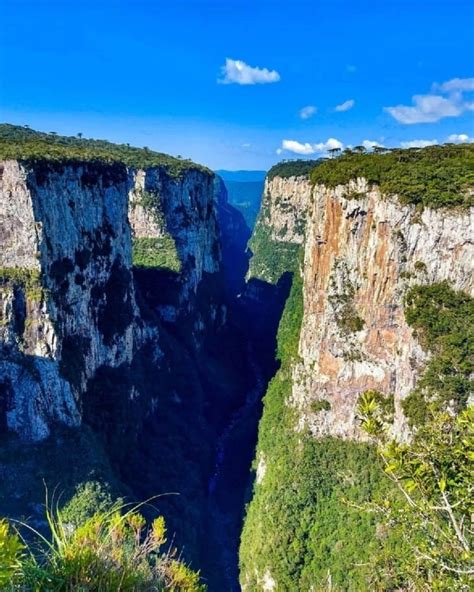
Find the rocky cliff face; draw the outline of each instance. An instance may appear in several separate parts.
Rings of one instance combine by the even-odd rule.
[[[240,555],[242,590],[250,591],[326,589],[330,582],[340,589],[375,589],[371,582],[373,568],[366,562],[371,550],[385,544],[373,515],[367,512],[365,504],[389,494],[389,485],[373,448],[360,431],[355,409],[360,395],[369,389],[380,393],[390,414],[394,407],[392,433],[401,440],[410,436],[410,416],[405,403],[413,400],[431,362],[436,362],[444,355],[436,350],[431,355],[421,333],[408,324],[405,298],[412,291],[441,287],[435,294],[474,294],[474,210],[465,206],[432,208],[404,204],[396,194],[383,195],[377,186],[360,177],[330,188],[326,185],[275,177],[267,186],[266,211],[261,214],[267,225],[256,227],[251,243],[258,266],[251,265],[269,284],[292,276],[292,285],[278,328],[277,355],[282,364],[267,388],[257,444],[255,483],[241,538]],[[305,208],[280,209],[270,201],[279,199],[284,187],[293,187],[291,202],[298,205],[298,182],[304,193]],[[451,368],[452,359],[433,365],[442,390],[447,372],[462,384],[461,370]],[[282,253],[276,248],[279,234],[296,242],[296,249]],[[453,398],[447,403],[454,410],[459,392],[452,388]],[[466,343],[470,338],[456,334],[453,341]],[[421,397],[433,396],[433,391],[423,391]],[[283,174],[292,163],[282,163]],[[292,229],[299,227],[304,229],[301,236]],[[449,179],[449,162],[443,170]],[[253,283],[251,279],[247,291],[250,295]]]
[[[181,273],[177,274],[179,297],[167,318],[174,321],[179,311],[191,311],[193,299],[204,276],[220,270],[220,251],[211,175],[194,168],[174,178],[158,167],[139,171],[121,164],[82,162],[62,164],[45,161],[25,162],[12,160],[1,163],[0,198],[0,236],[2,247],[0,254],[1,301],[0,316],[0,424],[27,439],[38,440],[48,436],[52,424],[78,425],[81,421],[82,403],[81,395],[98,368],[105,366],[112,368],[131,363],[135,351],[147,340],[153,338],[159,355],[158,329],[144,323],[137,306],[132,270],[132,240],[144,238],[159,239],[145,245],[155,253],[163,246],[158,240],[165,236],[176,249]],[[215,319],[219,308],[217,303],[209,315]],[[203,323],[197,318],[195,326]]]
[[[291,268],[297,252],[304,239],[306,214],[310,201],[312,189],[308,176],[299,176],[283,177],[277,176],[266,179],[263,198],[261,208],[249,246],[252,253],[248,275],[248,279],[255,277],[275,284],[284,272]]]
[[[421,214],[412,206],[402,206],[396,197],[383,198],[378,189],[369,187],[364,179],[358,180],[332,190],[319,185],[315,187],[307,225],[303,270],[304,311],[299,346],[300,363],[294,366],[291,404],[299,409],[299,428],[308,427],[313,435],[319,437],[327,435],[348,438],[360,438],[355,409],[358,396],[366,390],[373,389],[394,397],[395,409],[394,431],[400,438],[406,434],[406,425],[400,403],[413,389],[428,358],[405,320],[403,303],[404,295],[411,286],[431,284],[447,280],[454,289],[474,294],[474,211],[439,210],[425,209]]]
[[[299,343],[300,360],[293,368],[291,405],[298,409],[299,429],[308,427],[315,437],[332,436],[358,439],[362,437],[357,424],[355,408],[359,395],[366,390],[373,389],[394,397],[395,407],[394,431],[402,438],[407,434],[400,402],[412,391],[428,358],[404,318],[403,297],[412,285],[426,285],[447,280],[453,288],[472,294],[474,289],[474,215],[472,210],[424,209],[422,213],[413,206],[401,204],[395,196],[385,199],[377,188],[360,178],[331,190],[321,185],[313,186],[307,177],[275,177],[266,180],[262,210],[250,244],[254,252],[250,264],[249,277],[256,276],[275,282],[285,271],[294,270],[303,275],[304,312]],[[304,256],[300,266],[296,265],[297,249],[301,245]]]
[[[55,422],[78,425],[81,414],[79,393],[84,389],[86,381],[101,364],[118,365],[131,359],[134,341],[136,308],[131,272],[131,243],[127,212],[128,178],[126,168],[120,165],[98,166],[91,163],[60,166],[44,163],[27,165],[16,161],[8,161],[2,164],[0,233],[3,247],[0,259],[2,272],[1,383],[4,416],[3,424],[25,437],[36,440],[48,435],[50,425]]]
[[[186,300],[191,292],[195,293],[204,274],[216,273],[220,270],[221,256],[216,209],[214,204],[213,179],[211,175],[194,169],[179,177],[170,177],[161,167],[152,169],[132,171],[133,185],[130,194],[129,218],[134,239],[150,238],[162,239],[170,236],[175,244],[182,277],[182,303]]]
[[[283,177],[277,176],[265,181],[264,197],[262,204],[263,221],[270,227],[271,237],[273,241],[301,244],[304,238],[304,233],[306,213],[310,203],[312,191],[312,186],[307,176],[301,176]]]

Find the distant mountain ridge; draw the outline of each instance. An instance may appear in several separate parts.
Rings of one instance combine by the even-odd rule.
[[[263,191],[266,171],[247,171],[243,170],[235,171],[217,170],[216,173],[223,181],[227,189],[229,202],[233,206],[242,213],[251,231],[255,225],[256,218],[260,207]]]
[[[237,170],[233,171],[227,170],[216,170],[215,173],[221,177],[224,181],[247,182],[256,182],[258,181],[263,182],[266,176],[266,171],[262,170]]]

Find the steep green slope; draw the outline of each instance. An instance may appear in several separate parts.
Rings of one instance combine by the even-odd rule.
[[[276,284],[282,275],[286,272],[294,269],[299,247],[299,245],[286,242],[275,241],[272,237],[272,231],[266,218],[266,212],[264,207],[262,207],[253,233],[248,245],[252,254],[249,267],[249,276],[261,279],[272,284]]]
[[[301,590],[324,589],[331,584],[335,590],[364,590],[373,580],[373,568],[366,559],[381,546],[377,531],[377,519],[363,509],[362,505],[383,495],[390,487],[389,480],[384,477],[374,449],[368,444],[347,442],[333,438],[315,440],[308,433],[296,431],[296,415],[290,406],[292,361],[297,357],[297,348],[302,316],[302,281],[296,276],[283,314],[278,333],[278,353],[281,359],[281,368],[271,382],[264,400],[264,413],[260,424],[256,464],[265,467],[264,476],[254,487],[254,496],[249,506],[241,541],[241,583],[248,590],[261,590],[265,574],[275,581],[277,590],[283,592],[296,592]]]

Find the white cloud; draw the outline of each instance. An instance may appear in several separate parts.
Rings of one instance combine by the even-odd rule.
[[[317,107],[316,107],[312,105],[307,105],[309,106],[306,106],[300,110],[299,115],[301,119],[305,120],[310,118],[317,113]]]
[[[413,100],[414,106],[405,106],[401,105],[393,107],[387,107],[386,111],[392,115],[395,119],[401,123],[406,124],[427,123],[436,122],[445,117],[455,117],[460,115],[464,110],[461,105],[454,103],[451,99],[436,95],[414,95]]]
[[[222,66],[221,70],[223,78],[217,80],[219,84],[233,84],[246,85],[265,84],[278,82],[280,80],[280,76],[278,72],[274,70],[270,70],[266,68],[252,67],[240,60],[235,60],[227,58],[224,66]]]
[[[325,142],[316,143],[312,144],[307,142],[303,143],[293,140],[283,140],[281,147],[277,150],[277,154],[281,154],[283,151],[287,151],[302,155],[309,155],[326,152],[331,149],[343,149],[343,143],[334,138],[330,138]]]
[[[474,78],[468,78],[464,79],[456,78],[439,85],[434,85],[434,90],[438,89],[442,92],[448,93],[453,92],[465,92],[474,91]]]
[[[243,142],[242,147],[247,149],[251,147],[253,145],[250,143],[244,143]]]
[[[344,112],[350,110],[355,104],[355,100],[351,99],[350,99],[336,106],[334,110],[337,112]]]
[[[383,147],[383,145],[376,141],[364,140],[362,143],[363,146],[368,150],[372,149],[375,147]]]
[[[322,143],[314,144],[315,151],[321,153],[331,149],[341,149],[344,147],[343,143],[338,140],[333,138],[329,138],[325,143]]]
[[[284,150],[296,153],[296,154],[307,155],[314,154],[315,152],[312,144],[308,143],[301,143],[297,141],[291,140],[283,140],[282,145],[280,150]]]
[[[409,125],[420,123],[432,123],[447,117],[457,117],[465,112],[474,110],[474,102],[469,102],[464,100],[463,93],[466,92],[474,91],[474,78],[463,79],[458,78],[439,84],[433,85],[431,94],[415,95],[412,98],[412,106],[400,105],[392,107],[386,107],[385,110],[395,118],[398,122]]]
[[[466,134],[452,134],[447,138],[447,142],[452,143],[474,143],[474,138],[469,136]]]
[[[401,142],[400,144],[402,148],[414,148],[418,147],[421,148],[429,146],[438,144],[438,141],[435,139],[431,140],[427,140],[419,139],[420,140],[416,140]]]

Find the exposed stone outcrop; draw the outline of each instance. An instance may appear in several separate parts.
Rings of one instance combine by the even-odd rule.
[[[288,177],[281,177],[277,176],[270,179],[266,178],[261,212],[265,223],[271,230],[271,238],[275,241],[302,244],[304,236],[306,213],[310,204],[312,192],[312,186],[308,176]]]
[[[30,164],[7,160],[3,165],[0,197],[2,216],[0,221],[2,285],[2,331],[0,372],[7,426],[27,438],[40,439],[48,435],[48,426],[56,421],[75,426],[80,422],[80,394],[89,376],[102,364],[116,366],[132,357],[136,308],[131,272],[131,245],[127,211],[128,174],[125,167],[120,165],[75,164],[61,165],[44,162]]]
[[[401,205],[395,197],[384,198],[377,188],[371,187],[362,178],[332,190],[316,185],[313,194],[313,204],[308,217],[303,270],[304,313],[299,346],[301,361],[294,367],[292,404],[300,410],[299,427],[307,426],[316,437],[327,435],[349,438],[361,438],[355,408],[359,394],[371,388],[394,396],[395,408],[394,432],[403,438],[406,427],[400,403],[413,389],[427,359],[404,316],[403,297],[409,287],[418,284],[429,284],[446,280],[456,289],[472,294],[474,290],[474,211],[438,210],[425,209],[421,214],[412,206]]]
[[[121,163],[75,162],[66,163],[5,161],[1,164],[0,201],[0,425],[16,432],[26,439],[38,440],[47,436],[53,422],[71,426],[80,424],[82,409],[81,396],[97,369],[104,366],[112,368],[131,363],[136,349],[153,336],[157,356],[159,352],[158,329],[145,323],[137,306],[132,269],[132,237],[172,237],[181,263],[181,270],[176,280],[180,293],[172,311],[162,310],[164,316],[173,321],[179,313],[191,313],[202,278],[219,272],[221,259],[212,174],[193,168],[173,178],[161,166],[144,170],[129,169]],[[199,332],[205,318],[219,318],[220,305],[209,298],[208,310],[202,307],[193,327]],[[143,195],[153,198],[144,201]]]
[[[133,237],[139,238],[171,236],[174,241],[182,267],[183,299],[188,298],[190,290],[196,292],[204,273],[216,273],[220,271],[221,256],[216,211],[214,205],[213,178],[210,174],[197,170],[192,170],[178,177],[172,177],[162,168],[158,167],[145,170],[131,171],[132,181],[129,214]]]

